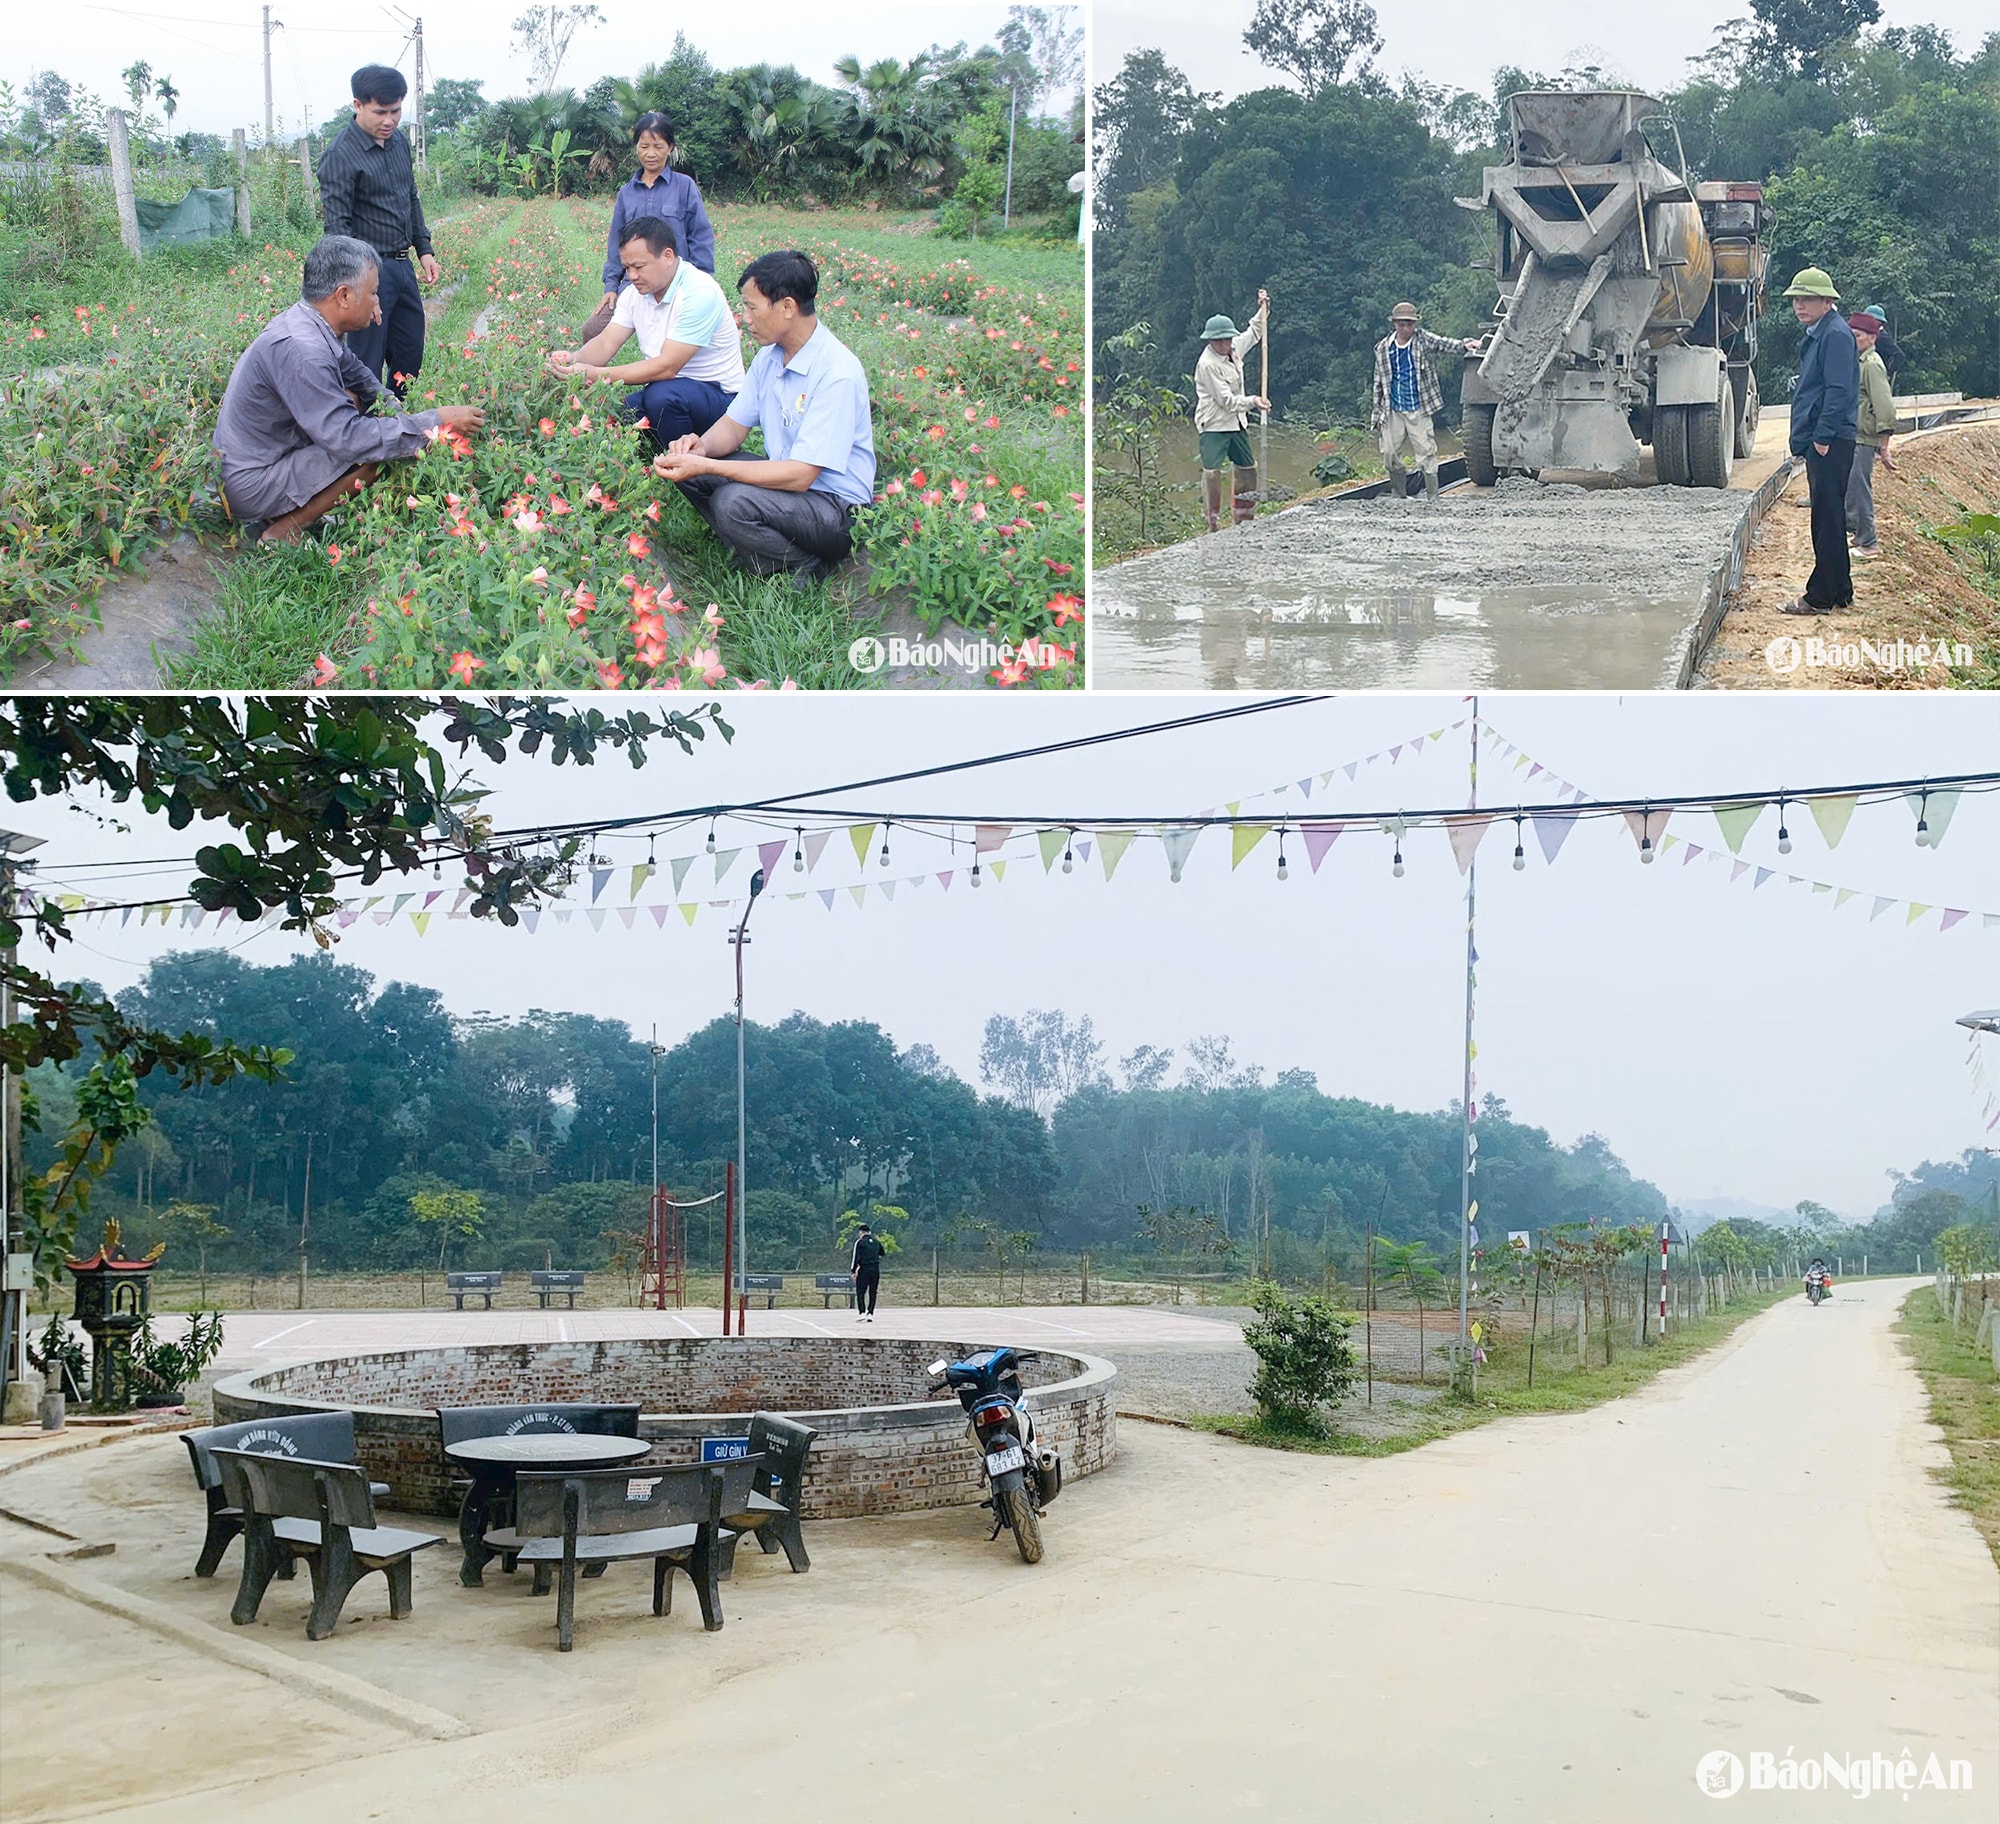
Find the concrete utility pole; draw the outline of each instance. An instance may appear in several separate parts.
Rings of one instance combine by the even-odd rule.
[[[274,28],[270,5],[262,7],[263,64],[266,148],[275,143],[275,119],[274,114],[271,57],[271,34]]]
[[[20,1087],[17,1075],[9,1070],[0,1084],[0,1221],[4,1221],[4,1292],[0,1292],[0,1382],[21,1380],[26,1372],[27,1299],[33,1283],[32,1260],[25,1243],[22,1193]],[[0,831],[0,890],[11,913],[20,917],[20,875],[35,865],[24,858],[45,840],[13,831]],[[0,986],[0,1025],[12,1025],[17,1011],[11,992]],[[16,953],[10,948],[0,954],[0,960],[12,966]]]
[[[425,79],[423,21],[420,16],[413,21],[413,44],[414,48],[412,144],[414,163],[419,170],[426,167],[425,98]]]

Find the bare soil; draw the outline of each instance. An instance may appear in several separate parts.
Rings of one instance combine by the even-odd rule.
[[[1971,578],[1959,557],[1927,533],[1966,514],[2000,512],[2000,423],[1981,421],[1895,441],[1896,472],[1876,468],[1874,484],[1881,558],[1855,564],[1855,607],[1825,616],[1797,617],[1779,611],[1798,595],[1813,565],[1803,473],[1794,478],[1754,533],[1743,583],[1732,594],[1725,619],[1702,669],[1703,682],[1720,688],[1933,688],[1950,680],[1944,667],[1900,671],[1799,668],[1776,673],[1764,657],[1769,642],[1785,635],[1872,642],[1966,642],[1991,665],[2000,646],[2000,605]]]

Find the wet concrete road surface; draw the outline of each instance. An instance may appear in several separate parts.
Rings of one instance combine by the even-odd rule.
[[[1652,488],[1589,489],[1510,478],[1492,490],[1460,490],[1438,501],[1318,501],[1095,572],[1092,605],[1093,681],[1110,688],[1670,688],[1709,576],[1747,505],[1745,492]]]

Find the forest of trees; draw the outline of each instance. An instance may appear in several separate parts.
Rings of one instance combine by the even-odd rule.
[[[1359,0],[1263,0],[1246,40],[1265,65],[1294,79],[1220,103],[1153,51],[1136,51],[1095,94],[1095,302],[1099,394],[1136,366],[1153,382],[1186,391],[1200,323],[1211,311],[1248,312],[1262,284],[1272,293],[1272,389],[1280,409],[1322,426],[1365,421],[1373,349],[1395,300],[1411,296],[1440,333],[1468,334],[1488,318],[1494,295],[1488,218],[1453,207],[1453,196],[1478,194],[1480,168],[1504,157],[1504,96],[1528,88],[1629,87],[1622,75],[1593,66],[1551,72],[1499,69],[1489,96],[1447,91],[1408,73],[1396,84],[1374,67],[1380,38],[1373,9]],[[1878,0],[1751,0],[1751,16],[1726,24],[1685,83],[1660,97],[1679,125],[1692,177],[1763,181],[1776,221],[1771,270],[1783,279],[1808,263],[1827,267],[1851,304],[1882,303],[1908,359],[1898,385],[1990,396],[2000,383],[2000,101],[2000,31],[1963,53],[1935,27],[1880,27]],[[1784,399],[1797,362],[1797,326],[1781,306],[1767,313],[1759,379],[1765,398]],[[1151,353],[1103,355],[1106,341],[1140,322],[1150,326]],[[1447,411],[1456,416],[1456,368],[1447,375]]]
[[[1417,1113],[1320,1093],[1310,1072],[1245,1065],[1222,1036],[1107,1059],[1088,1019],[1037,1011],[988,1020],[977,1088],[869,1022],[824,1023],[800,1014],[748,1030],[750,1224],[755,1258],[788,1269],[835,1262],[840,1214],[880,1199],[909,1211],[907,1239],[920,1246],[975,1226],[1034,1235],[1037,1248],[1142,1263],[1149,1251],[1141,1209],[1202,1211],[1236,1247],[1227,1264],[1302,1280],[1358,1275],[1365,1225],[1451,1258],[1457,1249],[1460,1126],[1456,1108]],[[279,1273],[295,1265],[310,1176],[309,1253],[315,1270],[604,1264],[616,1233],[641,1226],[651,1174],[653,1064],[646,1041],[619,1022],[565,1012],[455,1018],[432,989],[390,982],[318,954],[263,968],[221,951],[161,958],[123,1003],[146,1024],[284,1047],[295,1055],[278,1085],[246,1080],[186,1094],[143,1082],[153,1120],[125,1142],[93,1205],[93,1220],[118,1214],[135,1241],[168,1240],[177,1265]],[[1479,1193],[1486,1241],[1572,1222],[1656,1223],[1667,1201],[1592,1134],[1565,1148],[1491,1099],[1482,1107]],[[717,1019],[658,1057],[662,1180],[690,1198],[716,1191],[734,1144],[734,1028]],[[1994,1165],[1969,1155],[1961,1166],[1926,1166],[1898,1183],[1894,1205],[1872,1229],[1878,1249],[1924,1244],[1984,1195]],[[75,1115],[82,1062],[30,1073],[43,1165]],[[714,1264],[719,1234],[697,1220],[689,1239],[697,1263]],[[461,1232],[449,1217],[474,1197],[478,1221]],[[1839,1221],[1820,1211],[1829,1245],[1841,1246]],[[1758,1224],[1733,1226],[1761,1246]]]

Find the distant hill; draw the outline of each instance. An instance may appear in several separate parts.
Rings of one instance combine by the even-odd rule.
[[[1783,1226],[1793,1219],[1793,1211],[1783,1207],[1765,1205],[1741,1198],[1724,1196],[1680,1201],[1676,1207],[1683,1213],[1687,1230],[1695,1235],[1719,1221],[1753,1220],[1775,1226]]]

